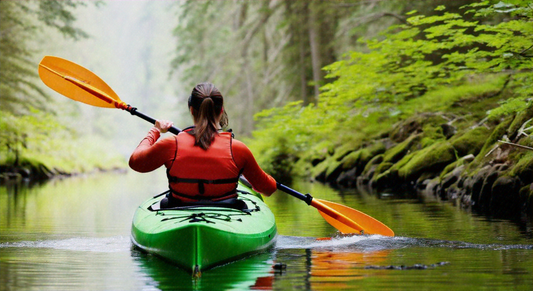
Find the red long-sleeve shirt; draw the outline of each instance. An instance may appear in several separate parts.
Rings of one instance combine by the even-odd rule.
[[[167,168],[171,166],[172,162],[175,158],[177,147],[175,138],[171,136],[162,139],[158,141],[160,134],[159,130],[155,127],[151,129],[132,154],[129,161],[129,166],[134,170],[140,172],[149,172],[154,170],[165,164]],[[243,143],[233,138],[232,147],[233,158],[238,168],[242,170],[242,173],[245,177],[252,185],[255,190],[268,196],[276,191],[276,180],[267,174],[260,168],[248,147]]]

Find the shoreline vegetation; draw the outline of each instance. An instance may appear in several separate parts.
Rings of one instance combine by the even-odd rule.
[[[377,39],[363,40],[368,52],[352,52],[324,69],[330,82],[322,87],[317,103],[303,106],[300,101],[264,111],[256,115],[258,126],[250,143],[253,152],[261,153],[259,163],[278,179],[298,176],[344,188],[356,188],[374,192],[392,191],[398,193],[415,192],[419,195],[430,195],[496,218],[518,219],[530,223],[533,216],[533,104],[533,45],[532,6],[523,1],[491,3],[487,1],[463,6],[459,12],[447,12],[444,6],[435,7],[437,14],[429,16],[410,11],[404,24],[391,27]]]

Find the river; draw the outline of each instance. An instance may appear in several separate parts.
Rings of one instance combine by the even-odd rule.
[[[32,187],[17,184],[0,186],[0,290],[276,290],[519,290],[533,290],[533,243],[531,229],[506,220],[493,220],[463,211],[450,204],[424,197],[410,198],[384,193],[373,195],[353,191],[342,193],[317,183],[296,183],[293,187],[303,192],[311,192],[314,197],[343,204],[362,211],[386,224],[395,231],[397,237],[365,236],[341,237],[322,218],[315,209],[292,197],[279,192],[265,199],[276,216],[279,235],[275,247],[267,252],[204,272],[200,279],[192,279],[191,275],[157,258],[132,249],[129,234],[134,211],[143,200],[166,189],[165,172],[160,171],[150,174],[126,173],[107,173],[56,180]],[[285,264],[287,269],[279,271],[272,268],[275,263]]]

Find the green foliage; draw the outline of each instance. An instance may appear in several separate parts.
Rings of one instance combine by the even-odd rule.
[[[2,111],[0,115],[0,165],[5,165],[9,167],[29,167],[37,168],[41,165],[67,173],[92,171],[94,168],[109,169],[120,166],[124,166],[124,162],[114,151],[110,151],[111,146],[107,146],[104,142],[97,140],[93,137],[79,137],[66,127],[56,121],[56,117],[48,113],[32,109],[30,115],[16,116],[8,112]]]
[[[51,99],[42,89],[42,84],[37,75],[36,55],[40,52],[31,47],[34,40],[39,34],[48,30],[59,31],[64,38],[79,39],[87,37],[86,33],[75,26],[76,17],[73,11],[80,6],[85,6],[89,2],[69,0],[65,1],[51,0],[35,1],[0,1],[0,165],[19,168],[38,168],[42,166],[62,172],[79,172],[91,170],[95,167],[111,168],[124,163],[117,159],[117,154],[103,147],[104,143],[94,141],[94,137],[89,141],[79,137],[61,123],[58,116],[54,115],[55,107]],[[94,1],[90,4],[99,5],[101,1]],[[86,146],[91,145],[91,150]]]
[[[268,110],[257,115],[260,121],[259,130],[254,132],[254,136],[260,144],[273,136],[285,136],[287,142],[298,148],[297,155],[313,144],[327,139],[334,144],[342,144],[347,138],[347,132],[352,140],[359,135],[359,140],[366,141],[376,138],[395,122],[418,112],[438,112],[442,110],[456,110],[470,118],[485,118],[474,112],[463,112],[455,107],[463,102],[484,104],[489,118],[495,120],[510,114],[514,114],[531,106],[533,75],[532,67],[533,29],[531,22],[531,7],[526,0],[492,4],[485,2],[475,3],[463,6],[458,12],[447,12],[444,6],[438,6],[434,15],[426,16],[412,12],[406,23],[391,27],[383,33],[383,38],[363,41],[368,46],[368,52],[355,51],[346,54],[345,58],[324,68],[331,83],[324,85],[317,105],[299,109],[295,103],[284,108]],[[425,127],[427,146],[444,137],[437,127]],[[271,160],[266,157],[262,162],[266,164]],[[317,120],[326,125],[318,126]]]
[[[73,26],[75,18],[71,11],[80,5],[86,5],[81,1],[71,1],[45,0],[43,1],[0,1],[0,68],[0,105],[2,109],[15,113],[25,113],[32,107],[50,111],[52,109],[49,105],[50,100],[38,84],[37,71],[31,57],[37,52],[30,48],[29,44],[35,36],[42,31],[43,27],[57,29],[66,37],[77,39],[87,36],[83,31]]]
[[[34,110],[34,114],[20,117],[17,117],[8,112],[3,111],[0,120],[0,153],[2,153],[3,161],[0,162],[4,163],[11,161],[14,166],[19,166],[20,157],[26,152],[30,152],[35,150],[41,153],[43,144],[42,141],[52,131],[53,127],[57,127],[57,125],[50,121],[49,116],[43,115]]]
[[[260,123],[264,130],[253,132],[254,142],[248,141],[250,148],[255,155],[260,165],[266,170],[273,170],[271,161],[278,160],[280,156],[288,155],[294,161],[307,150],[323,138],[315,134],[318,132],[328,131],[335,123],[334,119],[324,120],[312,118],[316,108],[312,105],[305,107],[301,107],[301,102],[293,102],[283,107],[266,110],[257,115],[256,118],[260,119]],[[291,164],[287,164],[287,171],[290,172]],[[275,175],[275,172],[270,172]]]

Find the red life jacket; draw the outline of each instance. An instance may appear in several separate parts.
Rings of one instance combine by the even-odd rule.
[[[208,200],[217,201],[230,198],[237,196],[236,190],[239,179],[241,173],[233,158],[232,149],[232,134],[224,132],[216,135],[209,148],[205,150],[198,146],[195,146],[195,137],[187,132],[182,132],[175,137],[177,140],[177,151],[175,159],[167,170],[167,176],[169,180],[169,187],[174,197],[179,199],[184,202],[192,202],[202,200]]]

